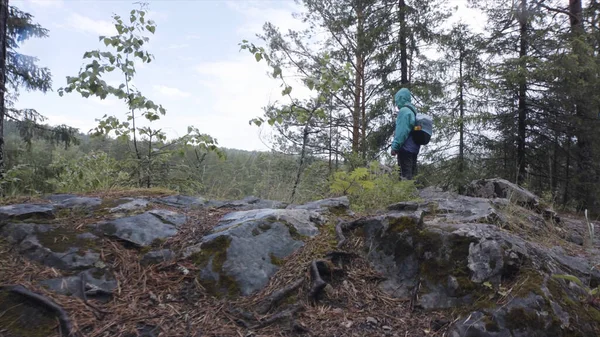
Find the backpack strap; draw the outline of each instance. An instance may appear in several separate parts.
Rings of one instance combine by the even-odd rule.
[[[412,107],[408,105],[404,105],[403,107],[405,107],[412,111],[415,117],[415,124],[411,129],[411,134],[413,130],[414,131],[416,125],[417,119],[417,113]]]

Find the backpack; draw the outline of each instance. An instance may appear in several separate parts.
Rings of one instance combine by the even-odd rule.
[[[432,133],[432,121],[430,117],[426,115],[422,114],[418,114],[410,105],[404,105],[408,108],[414,113],[415,117],[415,124],[411,133],[414,142],[418,145],[427,145],[430,141]]]

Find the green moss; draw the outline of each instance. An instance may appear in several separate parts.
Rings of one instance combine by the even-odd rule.
[[[223,265],[227,258],[227,251],[232,240],[226,236],[220,236],[211,241],[203,244],[202,244],[200,252],[195,253],[191,256],[192,262],[202,269],[207,267],[212,260],[212,271],[218,275],[219,279],[217,280],[207,280],[199,279],[200,284],[211,294],[217,296],[238,296],[240,291],[236,281],[230,276],[223,272]]]
[[[407,231],[412,232],[417,231],[420,223],[413,218],[408,216],[401,216],[403,217],[393,218],[391,217],[387,219],[389,224],[388,231],[391,233],[397,233]]]
[[[497,322],[494,321],[492,317],[486,315],[485,317],[484,315],[483,322],[485,323],[485,327],[486,331],[491,332],[499,332],[500,330],[498,325]]]
[[[18,294],[11,293],[4,291],[0,291],[0,330],[3,330],[9,336],[42,337],[53,335],[57,333],[56,324],[56,315],[49,310],[27,298]]]
[[[286,222],[281,222],[288,228],[291,238],[297,241],[303,241],[307,239],[308,237],[301,234],[298,231],[294,226]]]
[[[269,223],[262,223],[258,225],[258,229],[262,230],[263,232],[271,229],[272,227],[273,226]]]
[[[80,248],[80,254],[84,254],[85,250],[97,247],[97,241],[93,239],[78,238],[77,236],[84,233],[82,232],[77,232],[70,228],[59,227],[47,232],[37,232],[36,236],[38,240],[44,247],[48,248],[54,252],[65,252],[69,249],[75,247]]]
[[[278,257],[272,253],[270,253],[270,257],[271,261],[272,264],[278,266],[282,266],[284,264],[284,260]]]
[[[163,238],[155,238],[150,245],[153,248],[162,248],[162,247],[166,242],[167,240]]]
[[[347,208],[343,206],[331,206],[333,207],[329,207],[328,209],[333,215],[338,216],[346,215],[347,213]]]
[[[512,308],[506,315],[506,325],[508,329],[515,330],[522,330],[530,328],[531,329],[541,331],[545,329],[545,323],[543,319],[537,315],[537,313],[533,311],[528,311],[522,308]]]

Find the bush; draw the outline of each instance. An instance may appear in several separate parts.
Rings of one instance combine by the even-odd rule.
[[[117,160],[108,156],[105,152],[93,152],[79,158],[69,159],[65,159],[62,155],[56,156],[51,166],[55,173],[53,178],[48,179],[48,183],[53,184],[55,192],[84,192],[103,191],[117,188],[130,187],[129,175]]]
[[[352,209],[359,212],[367,212],[376,210],[396,202],[418,200],[417,190],[414,181],[400,181],[398,168],[391,172],[386,172],[380,169],[379,163],[375,161],[371,163],[369,168],[363,167],[357,168],[350,172],[342,171],[335,172],[330,187],[330,192],[337,196],[345,195],[349,197]]]

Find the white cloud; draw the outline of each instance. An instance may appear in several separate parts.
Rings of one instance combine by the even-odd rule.
[[[75,119],[71,116],[61,115],[47,114],[47,123],[54,126],[63,124],[79,129],[79,132],[86,133],[98,124],[92,120],[87,120]]]
[[[104,99],[100,99],[100,98],[93,96],[95,97],[90,97],[89,100],[94,103],[103,106],[114,106],[118,103],[121,103],[115,99],[108,98]]]
[[[67,20],[67,26],[74,29],[82,32],[91,33],[98,35],[102,35],[107,36],[116,34],[116,30],[113,25],[110,21],[102,20],[95,20],[86,16],[81,15],[77,13],[72,13]]]
[[[188,44],[171,44],[169,45],[160,49],[164,50],[171,50],[182,49],[190,47],[190,45]]]
[[[165,96],[175,98],[175,97],[184,98],[189,97],[192,95],[189,93],[181,90],[177,88],[170,87],[162,85],[154,85],[154,90],[160,93]]]
[[[242,14],[245,18],[245,22],[240,25],[237,29],[238,33],[248,39],[252,38],[257,34],[262,32],[262,28],[265,22],[269,22],[280,29],[283,33],[289,30],[301,30],[307,26],[300,20],[293,17],[291,13],[299,13],[304,9],[302,6],[292,2],[273,2],[251,1],[227,1],[226,3],[229,8]],[[275,3],[280,5],[284,4],[288,6],[279,8],[269,7]]]
[[[29,0],[28,2],[33,6],[41,7],[45,8],[50,7],[54,7],[56,8],[63,7],[65,1],[61,0]]]

